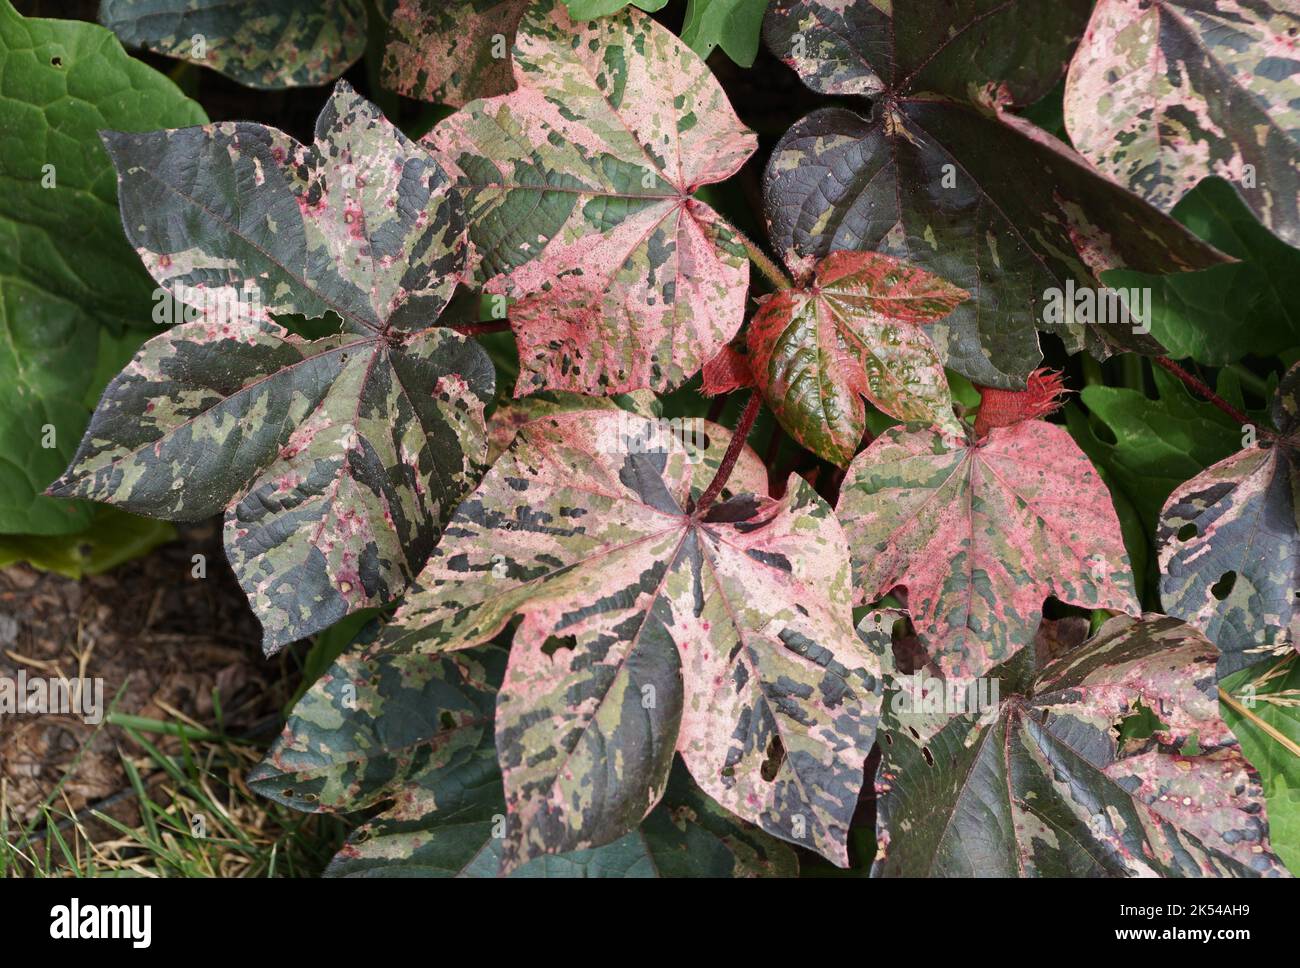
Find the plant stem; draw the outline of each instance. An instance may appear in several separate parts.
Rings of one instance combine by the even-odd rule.
[[[1167,357],[1153,357],[1154,362],[1176,377],[1192,390],[1230,417],[1240,425],[1246,425],[1254,423],[1247,415],[1224,400],[1213,390],[1198,378]],[[1260,436],[1275,436],[1261,427]]]
[[[756,266],[775,288],[779,290],[791,288],[792,282],[783,270],[752,240],[733,225],[726,223],[728,228],[734,233],[744,246],[751,262]]]
[[[1218,691],[1219,698],[1232,709],[1290,752],[1293,756],[1300,757],[1300,745],[1252,712],[1224,689],[1219,686]]]
[[[472,336],[505,331],[510,329],[510,323],[508,319],[456,324],[450,327],[461,335]]]
[[[734,431],[731,440],[714,477],[700,498],[695,511],[696,518],[703,515],[720,494],[734,468],[761,407],[761,394],[756,390],[752,390],[750,396]]]

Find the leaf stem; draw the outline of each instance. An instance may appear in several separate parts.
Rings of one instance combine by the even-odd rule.
[[[1198,378],[1167,357],[1159,356],[1153,358],[1154,362],[1176,377],[1192,390],[1241,425],[1246,425],[1255,423],[1246,414],[1223,399],[1212,389]],[[1260,427],[1260,436],[1274,436],[1270,431]]]
[[[783,270],[752,240],[737,228],[728,222],[726,227],[735,234],[745,248],[750,260],[777,290],[792,288],[792,282]]]
[[[1218,692],[1219,698],[1232,709],[1290,752],[1293,756],[1300,757],[1300,745],[1254,713],[1220,686]]]
[[[756,389],[751,392],[745,408],[735,428],[730,442],[714,477],[702,495],[696,507],[695,516],[700,518],[719,496],[732,472],[760,410],[762,401],[760,393]]]

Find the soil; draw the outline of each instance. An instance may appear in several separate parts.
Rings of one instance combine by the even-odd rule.
[[[222,554],[217,522],[184,529],[179,540],[105,574],[77,581],[15,565],[0,571],[0,676],[16,680],[23,668],[29,677],[102,677],[105,710],[172,723],[189,719],[209,729],[219,728],[212,694],[218,693],[224,733],[269,742],[281,720],[282,709],[297,679],[296,665],[287,652],[270,661],[261,656],[261,630]],[[111,724],[89,725],[80,715],[30,714],[0,715],[0,799],[12,822],[30,823],[53,794],[59,811],[82,813],[128,802],[123,822],[131,823],[130,789],[120,755],[143,752],[124,730]],[[149,738],[165,752],[175,752],[179,741],[154,734]],[[195,553],[206,556],[206,577],[193,577]]]

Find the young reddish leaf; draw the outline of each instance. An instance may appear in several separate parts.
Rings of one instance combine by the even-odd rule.
[[[729,443],[726,431],[709,424],[707,450],[693,449],[663,424],[629,414],[596,411],[543,418],[528,424],[449,524],[444,538],[385,637],[393,648],[434,652],[478,646],[520,617],[497,709],[497,747],[504,773],[509,820],[505,857],[507,868],[539,855],[609,843],[636,825],[662,795],[674,749],[679,751],[700,787],[723,806],[780,838],[803,844],[845,865],[847,829],[857,802],[879,705],[875,664],[851,630],[848,549],[830,508],[797,476],[782,500],[766,498],[767,472],[753,451],[744,450],[721,497],[702,515],[692,511]]]
[[[1087,19],[1093,0],[1008,0],[996,3],[918,0],[890,5],[829,0],[775,0],[765,26],[770,46],[814,89],[829,94],[867,94],[874,100],[870,119],[841,107],[822,108],[793,125],[774,150],[766,172],[765,207],[774,246],[783,253],[821,257],[835,250],[883,251],[915,264],[969,291],[973,297],[930,330],[949,367],[981,385],[1018,390],[1041,359],[1036,328],[1055,331],[1072,351],[1087,347],[1102,356],[1123,348],[1158,353],[1159,345],[1131,322],[1111,324],[1066,313],[1061,321],[1045,318],[1052,290],[1064,295],[1068,287],[1097,288],[1096,271],[1122,266],[1162,273],[1209,267],[1225,258],[1181,226],[1102,174],[1069,147],[1008,112],[1010,106],[1032,103],[1052,90]]]
[[[458,107],[474,99],[507,93],[515,88],[508,49],[530,0],[399,0],[389,22],[389,33],[382,67],[384,85],[407,97],[439,102]]]
[[[704,365],[701,392],[705,397],[714,397],[741,389],[754,386],[755,381],[748,356],[737,349],[729,343],[717,356]]]
[[[945,724],[918,739],[898,692],[886,696],[881,763],[876,784],[878,853],[872,876],[1132,876],[1197,877],[1286,876],[1271,850],[1261,782],[1220,717],[1215,692],[1215,647],[1196,631],[1172,618],[1152,615],[1141,619],[1114,617],[1090,640],[1038,672],[1018,657],[990,673],[1001,685],[995,707],[975,712],[950,712]],[[1148,739],[1120,746],[1115,726],[1141,708],[1149,709],[1162,724]],[[1184,753],[1193,740],[1201,753]]]
[[[1029,375],[1026,389],[1022,391],[1010,391],[987,387],[979,387],[981,400],[974,428],[977,437],[983,437],[993,427],[1008,427],[1027,420],[1047,416],[1061,407],[1063,395],[1067,392],[1060,372],[1040,368]]]
[[[858,601],[873,602],[897,586],[906,586],[909,611],[932,660],[948,677],[980,676],[1032,641],[1047,595],[1077,605],[1138,614],[1139,608],[1117,518],[1106,487],[1065,429],[1036,420],[994,430],[973,444],[930,430],[888,429],[852,462],[836,510],[849,538]]]
[[[1069,70],[1065,95],[1065,119],[1073,144],[1095,164],[1166,212],[1205,176],[1218,174],[1233,184],[1263,223],[1291,245],[1300,245],[1300,86],[1297,82],[1300,9],[1285,0],[1100,0]]]
[[[363,54],[366,44],[366,12],[364,0],[249,0],[233,4],[230,0],[101,0],[99,18],[127,47],[138,47],[208,67],[250,87],[266,89],[322,85],[338,77]]]
[[[1156,535],[1159,552],[1161,602],[1169,612],[1199,627],[1217,644],[1222,654],[1218,671],[1223,677],[1261,660],[1271,653],[1300,649],[1300,544],[1300,473],[1295,454],[1300,423],[1300,364],[1281,381],[1271,411],[1282,438],[1266,447],[1250,447],[1217,463],[1174,490],[1163,508]]]
[[[661,391],[681,384],[721,350],[742,324],[749,269],[742,243],[714,211],[691,195],[700,187],[732,176],[754,150],[755,138],[736,118],[721,88],[698,57],[668,31],[635,9],[588,24],[572,24],[558,0],[539,0],[521,21],[514,53],[518,91],[472,103],[436,127],[425,142],[450,160],[466,194],[471,238],[480,258],[476,273],[488,291],[523,298],[510,309],[522,366],[516,396],[548,388],[601,395],[648,387]]]
[[[50,492],[114,503],[132,512],[172,520],[196,520],[224,511],[226,553],[264,628],[267,652],[330,625],[350,611],[393,600],[424,563],[445,518],[479,473],[487,442],[483,409],[493,390],[493,365],[479,345],[445,329],[431,329],[464,271],[463,216],[443,170],[341,81],[317,122],[316,142],[303,146],[278,130],[243,122],[141,134],[106,133],[105,142],[119,173],[119,195],[126,233],[160,287],[203,314],[151,339],[106,390],[72,464]],[[271,320],[271,312],[320,317],[331,311],[341,316],[344,333],[313,341],[302,340]]]
[[[953,413],[951,395],[937,350],[920,325],[946,316],[969,294],[924,271],[879,253],[834,252],[818,263],[811,281],[799,288],[782,290],[769,297],[751,323],[747,334],[753,372],[766,401],[787,431],[803,446],[835,464],[848,465],[867,429],[863,395],[882,411],[901,420],[930,423],[949,433],[960,435],[965,432]]]

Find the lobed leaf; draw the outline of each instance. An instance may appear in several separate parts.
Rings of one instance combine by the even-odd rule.
[[[133,512],[173,520],[193,520],[224,512],[227,555],[263,627],[267,652],[332,624],[348,612],[393,600],[422,565],[452,507],[472,484],[487,448],[482,407],[492,394],[493,368],[480,347],[448,330],[432,328],[463,268],[463,215],[442,169],[341,81],[318,121],[314,145],[300,145],[278,130],[241,122],[136,135],[106,132],[105,143],[118,169],[123,219],[128,236],[159,284],[181,301],[198,301],[202,316],[151,339],[107,389],[71,466],[49,491],[115,504]],[[338,313],[344,332],[309,342],[271,320],[272,312],[321,316]]]
[[[968,294],[934,276],[879,253],[834,252],[820,261],[807,285],[780,291],[767,298],[748,328],[749,359],[757,384],[781,424],[801,445],[835,464],[848,465],[866,431],[865,397],[884,413],[902,420],[926,423],[961,437],[965,431],[953,413],[951,395],[938,352],[919,324],[934,322],[951,312]]]
[[[1072,142],[1089,160],[1163,210],[1168,210],[1206,175],[1218,175],[1230,181],[1263,222],[1288,243],[1300,246],[1300,61],[1296,54],[1296,38],[1300,31],[1300,9],[1279,0],[1099,0],[1069,71],[1065,93],[1065,118]]]
[[[947,677],[979,676],[1009,659],[1032,640],[1048,594],[1066,603],[1137,614],[1139,608],[1116,514],[1104,483],[1063,428],[1036,419],[997,429],[973,444],[933,430],[890,428],[853,460],[843,484],[836,512],[850,541],[857,601],[868,604],[901,585],[907,589],[908,610],[931,659]]]
[[[707,448],[662,423],[625,413],[596,411],[552,416],[529,423],[449,524],[443,540],[384,638],[393,649],[444,652],[485,643],[520,616],[497,707],[496,742],[504,777],[509,822],[503,856],[508,869],[537,856],[608,844],[634,828],[662,797],[675,750],[705,793],[731,812],[780,838],[803,844],[842,864],[847,862],[845,840],[874,734],[878,695],[875,666],[851,632],[847,548],[829,507],[798,477],[780,501],[766,497],[766,471],[753,452],[744,451],[719,502],[698,514],[693,504],[710,482],[727,441],[723,430],[707,424]]]
[[[990,671],[992,680],[1005,683],[992,707],[969,712],[950,710],[945,723],[920,739],[909,726],[915,718],[898,690],[888,693],[882,728],[884,754],[877,779],[879,851],[872,876],[1125,876],[1212,877],[1285,876],[1286,871],[1272,854],[1260,780],[1218,714],[1215,686],[1215,648],[1202,635],[1172,618],[1152,615],[1139,620],[1123,615],[1109,620],[1092,639],[1041,669],[1023,669],[1023,656]],[[1116,725],[1144,707],[1161,722],[1153,736],[1132,745],[1118,743]],[[1193,737],[1201,752],[1184,753]]]
[[[1072,352],[1086,347],[1103,356],[1121,348],[1155,353],[1159,346],[1131,321],[1105,322],[1068,311],[1054,319],[1052,294],[1097,287],[1096,272],[1123,267],[1158,273],[1206,268],[1225,258],[1180,226],[1104,176],[1064,144],[1007,111],[1009,105],[1030,103],[1047,93],[1061,73],[1091,9],[1091,0],[1044,3],[1033,0],[921,0],[884,9],[874,4],[843,4],[820,0],[776,0],[764,27],[771,47],[816,91],[873,97],[870,119],[842,107],[823,108],[802,119],[782,138],[767,164],[765,209],[774,245],[792,258],[821,257],[835,250],[876,250],[911,262],[970,292],[971,299],[933,329],[948,366],[980,385],[1017,390],[1041,360],[1036,327],[1057,332]]]
[[[738,122],[719,84],[695,55],[668,31],[637,10],[585,24],[572,24],[558,0],[533,3],[520,25],[513,57],[518,91],[472,103],[438,125],[423,143],[447,157],[466,196],[471,240],[479,257],[476,276],[488,291],[521,299],[510,310],[521,366],[517,397],[544,388],[602,395],[648,387],[661,391],[684,382],[725,345],[741,326],[749,269],[740,240],[711,208],[691,196],[701,186],[729,178],[755,149],[755,137]]]
[[[1300,610],[1296,609],[1300,585],[1300,527],[1296,497],[1300,484],[1294,455],[1295,435],[1300,428],[1300,367],[1293,367],[1279,387],[1273,403],[1273,420],[1283,436],[1271,445],[1250,447],[1226,458],[1175,489],[1163,507],[1156,536],[1159,552],[1161,601],[1168,612],[1198,627],[1217,644],[1222,654],[1219,667],[1221,677],[1234,673],[1272,653],[1300,649]]]
[[[366,10],[361,0],[122,0],[100,0],[99,20],[126,44],[212,68],[242,84],[261,89],[322,85],[338,77],[363,54],[366,43]]]

